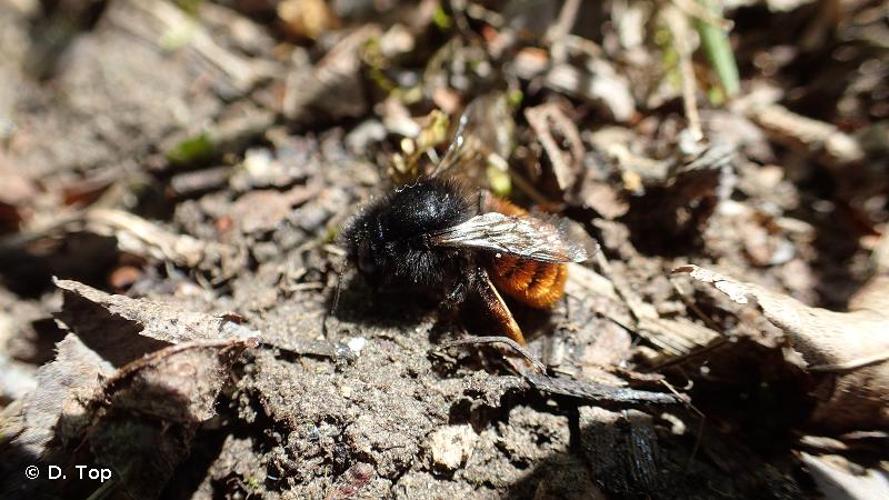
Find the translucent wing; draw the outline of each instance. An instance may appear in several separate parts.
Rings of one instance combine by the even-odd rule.
[[[489,212],[474,217],[460,224],[428,235],[429,241],[436,246],[472,248],[504,253],[532,260],[557,263],[572,262],[580,262],[589,258],[591,252],[582,246],[571,242],[559,227],[546,221],[532,217],[514,217],[495,212]]]
[[[506,167],[505,161],[509,156],[513,145],[515,125],[505,92],[495,92],[477,97],[469,104],[459,120],[453,139],[443,157],[429,177],[446,177],[458,179],[468,186],[485,187],[485,173],[487,165],[496,157]]]

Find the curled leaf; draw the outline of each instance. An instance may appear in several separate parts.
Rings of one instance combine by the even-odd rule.
[[[878,277],[863,288],[851,299],[848,312],[838,312],[808,306],[788,296],[768,290],[753,283],[741,282],[712,271],[691,265],[675,268],[673,273],[688,273],[695,280],[710,284],[728,296],[733,302],[744,304],[754,301],[768,320],[786,333],[791,344],[804,358],[810,372],[818,372],[822,377],[815,395],[818,401],[811,419],[813,423],[833,429],[860,429],[883,428],[889,426],[889,330],[889,317],[886,312],[889,304],[889,277]]]

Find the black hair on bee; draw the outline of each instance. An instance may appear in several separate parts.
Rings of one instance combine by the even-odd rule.
[[[477,215],[478,211],[455,181],[432,178],[401,187],[369,205],[348,224],[343,234],[348,256],[357,266],[359,272],[367,282],[376,287],[437,294],[448,303],[455,305],[464,300],[473,287],[478,271],[475,253],[462,248],[436,246],[429,240],[429,235],[454,227]]]

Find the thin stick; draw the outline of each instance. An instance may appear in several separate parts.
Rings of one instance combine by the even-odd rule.
[[[889,352],[884,351],[870,356],[835,364],[825,364],[812,366],[808,368],[809,371],[820,372],[850,371],[867,366],[884,362],[889,360]]]
[[[550,27],[546,36],[548,41],[552,44],[552,51],[553,59],[560,62],[566,58],[566,39],[574,25],[576,21],[579,8],[581,4],[581,0],[566,0],[563,5],[555,24]]]
[[[489,336],[471,337],[449,341],[441,345],[441,349],[445,349],[458,346],[471,345],[498,344],[505,344],[524,358],[536,369],[542,373],[545,373],[546,369],[545,365],[540,361],[524,347],[514,340],[508,337],[496,335],[497,336]]]
[[[696,102],[696,87],[694,71],[692,63],[692,49],[690,38],[691,30],[686,16],[676,8],[668,6],[663,10],[662,14],[671,32],[675,47],[679,57],[679,67],[682,78],[682,94],[685,114],[688,121],[688,128],[692,138],[697,142],[703,139],[701,121]]]

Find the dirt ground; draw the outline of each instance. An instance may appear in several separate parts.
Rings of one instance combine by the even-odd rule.
[[[705,1],[611,0],[607,2],[275,0],[0,0],[0,498],[888,498],[889,488],[889,15],[879,1],[731,1],[723,13]],[[369,287],[346,254],[340,229],[365,203],[452,160],[482,188],[539,213],[557,214],[574,237],[599,243],[589,261],[570,264],[565,296],[548,312],[508,303],[529,341],[526,350],[490,338],[490,322],[476,308],[444,309],[434,299]],[[456,135],[464,147],[447,150]]]

